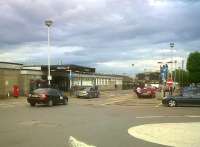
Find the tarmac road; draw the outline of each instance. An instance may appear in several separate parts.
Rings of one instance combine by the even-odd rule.
[[[98,147],[160,147],[165,146],[158,144],[162,138],[155,138],[158,142],[154,143],[148,142],[149,140],[143,137],[139,138],[138,136],[134,137],[128,131],[130,128],[147,124],[173,123],[176,126],[180,125],[175,123],[200,122],[200,107],[184,107],[170,108],[159,105],[159,100],[152,100],[156,102],[154,104],[151,99],[138,101],[139,105],[134,105],[129,101],[124,101],[121,99],[127,99],[128,95],[124,96],[123,92],[114,96],[109,98],[109,94],[113,94],[108,92],[108,93],[98,99],[93,99],[84,101],[84,99],[70,99],[69,104],[65,106],[61,105],[52,107],[47,107],[42,105],[34,107],[29,106],[24,99],[4,101],[0,101],[0,114],[1,118],[0,123],[0,146],[5,147],[68,147],[67,142],[70,135],[86,143],[94,145]],[[168,129],[162,126],[158,129],[161,131]],[[131,97],[134,101],[137,98]],[[195,132],[189,132],[191,133],[195,135]],[[144,134],[146,131],[140,132]],[[129,102],[129,105],[125,104]],[[150,127],[151,130],[154,127]],[[168,131],[170,135],[169,128]],[[183,133],[178,135],[182,135]]]

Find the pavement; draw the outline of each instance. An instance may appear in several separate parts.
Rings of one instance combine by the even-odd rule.
[[[200,122],[191,122],[189,123],[165,123],[151,124],[147,124],[133,127],[128,130],[128,133],[134,137],[147,141],[164,145],[168,146],[187,147],[191,146],[194,147],[199,147],[200,142],[199,137],[200,139]]]
[[[101,93],[100,98],[90,99],[80,99],[70,97],[68,105],[58,105],[53,107],[49,107],[42,105],[38,105],[35,107],[30,107],[27,103],[25,98],[12,99],[0,101],[0,114],[1,118],[0,123],[0,146],[7,147],[55,147],[68,147],[68,141],[70,136],[72,136],[78,140],[87,144],[99,147],[153,147],[176,146],[180,146],[187,142],[187,145],[196,147],[195,138],[199,138],[198,134],[199,130],[200,114],[199,107],[179,107],[171,108],[160,105],[160,101],[158,98],[152,99],[138,99],[133,92],[128,90],[126,91],[108,91]],[[185,142],[181,142],[179,138],[184,138]],[[193,135],[194,140],[190,139]],[[163,142],[164,138],[168,141]],[[177,128],[175,130],[171,128]]]

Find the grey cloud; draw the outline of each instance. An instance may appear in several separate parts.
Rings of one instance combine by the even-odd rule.
[[[199,31],[200,22],[198,18],[200,17],[200,2],[193,0],[189,2],[185,0],[177,0],[173,2],[169,0],[171,4],[166,6],[161,9],[159,7],[155,8],[149,5],[147,0],[123,0],[105,0],[87,1],[75,0],[69,1],[59,0],[55,1],[51,0],[42,1],[36,0],[4,0],[0,2],[0,36],[0,52],[7,52],[16,50],[18,48],[22,48],[28,44],[34,48],[40,47],[40,44],[46,44],[47,38],[47,30],[44,24],[45,19],[50,18],[54,20],[54,23],[51,29],[51,43],[53,46],[62,47],[79,46],[84,48],[84,50],[67,53],[69,52],[64,53],[58,57],[52,57],[52,62],[57,63],[60,59],[68,63],[73,63],[89,65],[95,65],[99,62],[106,62],[120,60],[134,60],[154,58],[156,61],[162,54],[155,51],[163,48],[167,48],[169,42],[174,41],[179,49],[185,52],[196,50],[200,48],[199,44],[200,38],[200,29]],[[45,59],[34,57],[32,61],[34,60],[45,64]],[[140,52],[143,48],[144,52]]]

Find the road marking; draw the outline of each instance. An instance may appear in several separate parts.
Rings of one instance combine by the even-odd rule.
[[[138,116],[135,118],[140,119],[146,119],[159,118],[182,118],[180,117],[189,118],[200,118],[200,116],[198,115],[179,115],[175,116],[171,115],[173,116]]]
[[[200,116],[198,115],[185,115],[185,117],[196,118],[200,118]]]
[[[31,126],[38,127],[59,127],[62,125],[55,123],[49,122],[45,122],[34,120],[30,120],[32,121],[28,121],[20,122],[19,125],[27,126],[28,127],[33,127]]]
[[[69,147],[96,147],[92,145],[89,145],[85,143],[74,138],[75,137],[70,136],[69,139],[68,144],[69,142]]]
[[[140,116],[135,118],[140,119],[142,119],[145,118],[143,119],[148,118],[157,118],[168,117],[166,116]]]
[[[159,103],[159,104],[154,107],[158,107],[162,105],[162,103]]]
[[[116,100],[105,103],[101,104],[102,105],[110,105],[115,103],[122,102],[127,100],[129,99],[122,99],[124,100],[120,99],[122,100]]]
[[[11,108],[15,106],[11,104],[2,104],[4,103],[0,104],[0,108]]]
[[[132,136],[137,138],[140,139],[154,143],[170,146],[182,147],[186,147],[190,146],[195,147],[199,147],[200,142],[199,137],[200,139],[200,122],[193,122],[191,123],[169,123],[151,124],[147,124],[133,127],[128,129],[128,133]]]

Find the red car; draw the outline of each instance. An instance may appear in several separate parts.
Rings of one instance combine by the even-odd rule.
[[[136,92],[138,97],[140,98],[144,97],[148,97],[155,98],[156,96],[156,89],[152,87],[143,87],[145,88],[140,88],[142,89],[138,92]]]

